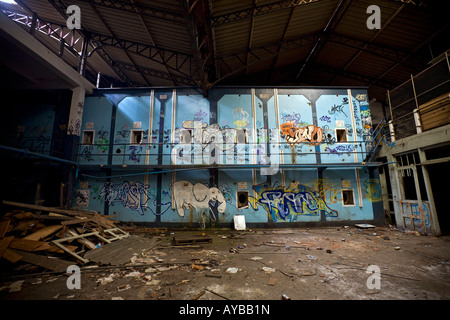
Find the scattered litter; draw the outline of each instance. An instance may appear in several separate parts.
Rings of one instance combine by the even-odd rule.
[[[328,249],[327,248],[326,253],[327,253],[331,254],[332,252],[332,250]]]
[[[143,273],[141,273],[138,271],[134,271],[124,276],[125,277],[139,277],[143,275]]]
[[[277,278],[275,278],[271,277],[267,283],[267,285],[274,286],[276,283],[277,282]]]
[[[131,288],[131,285],[127,284],[125,285],[124,285],[117,287],[118,291],[122,291],[127,290]]]
[[[204,267],[200,265],[192,264],[191,266],[192,270],[197,270],[201,271],[204,270]]]
[[[113,281],[120,275],[116,273],[113,273],[109,275],[110,276],[100,278],[95,281],[98,283],[100,284],[98,285],[104,285]]]
[[[263,258],[259,256],[255,256],[249,259],[255,261],[256,261],[264,259]]]
[[[389,236],[383,236],[383,238],[382,236],[383,240],[390,240]]]
[[[23,280],[18,280],[20,281],[16,281],[12,283],[9,287],[9,291],[10,293],[14,292],[18,292],[21,291],[23,282],[25,281]]]
[[[400,247],[398,246],[394,246],[394,250],[400,250]]]
[[[125,300],[121,297],[112,297],[111,300]]]
[[[286,250],[290,250],[291,247],[287,245],[285,247]]]
[[[268,267],[262,267],[262,270],[267,274],[268,274],[272,273],[276,271],[276,269]]]
[[[201,292],[191,299],[193,300],[197,300],[206,293],[205,291],[201,291]]]
[[[307,255],[307,259],[312,260],[317,260],[317,258],[316,257],[311,255]]]
[[[233,267],[231,267],[227,269],[226,272],[226,273],[230,274],[234,274],[238,272],[239,270],[240,269]]]
[[[363,229],[374,228],[375,228],[375,226],[370,224],[355,224],[355,227]]]
[[[412,233],[417,236],[421,236],[419,232],[417,231],[413,231]]]
[[[342,238],[341,241],[344,242],[346,241],[345,238]]]
[[[182,280],[182,281],[174,285],[176,285],[177,286],[182,284],[186,284],[190,282],[190,280]],[[159,283],[159,280],[158,281]]]
[[[282,300],[291,300],[286,294],[282,294]]]
[[[75,298],[75,295],[70,295],[65,298],[69,299]]]

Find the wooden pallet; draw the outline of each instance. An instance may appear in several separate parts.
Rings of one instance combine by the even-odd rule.
[[[200,236],[202,235],[197,236],[193,235],[194,236],[174,236],[172,239],[172,244],[176,246],[179,245],[185,245],[203,243],[210,243],[212,242],[212,238],[208,236]]]

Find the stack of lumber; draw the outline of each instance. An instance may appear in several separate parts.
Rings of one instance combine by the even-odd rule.
[[[112,234],[109,230],[114,230],[116,221],[110,220],[111,216],[105,216],[95,212],[89,212],[78,210],[68,210],[7,201],[2,201],[8,211],[0,218],[0,258],[5,259],[12,263],[22,261],[40,266],[53,271],[65,271],[69,265],[73,265],[74,261],[79,262],[75,257],[81,257],[87,252],[108,242]],[[94,236],[82,236],[86,234]],[[65,241],[64,246],[61,241]]]

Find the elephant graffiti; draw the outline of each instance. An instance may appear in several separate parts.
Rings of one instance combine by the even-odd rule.
[[[317,145],[323,141],[323,132],[322,128],[312,125],[307,126],[303,127],[298,127],[298,128],[294,126],[294,122],[285,122],[280,127],[282,134],[288,143],[292,146],[299,143],[304,142],[308,142],[312,145]]]
[[[219,213],[224,213],[226,208],[226,201],[221,191],[216,187],[209,188],[205,185],[201,183],[195,183],[194,186],[191,182],[184,180],[173,182],[173,189],[175,204],[176,205],[178,214],[182,217],[184,217],[184,209],[191,209],[200,210],[204,209],[208,210],[211,220],[215,222],[218,218]]]

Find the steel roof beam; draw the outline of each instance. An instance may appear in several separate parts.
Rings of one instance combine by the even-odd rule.
[[[295,7],[315,2],[322,1],[320,0],[281,0],[276,2],[275,2],[257,6],[246,9],[240,10],[219,15],[211,17],[212,27],[224,24],[252,18],[256,16],[262,15],[270,13],[274,13],[278,11]]]
[[[154,77],[174,82],[175,85],[179,84],[191,86],[195,86],[198,84],[189,77],[186,77],[173,74],[168,74],[164,72],[157,70],[137,65],[133,65],[122,62],[116,61],[115,64],[119,67],[128,71],[137,72],[143,73],[143,74]]]
[[[211,79],[216,78],[214,62],[214,49],[211,29],[210,14],[209,6],[207,0],[194,1],[191,4],[189,0],[183,0],[181,1],[184,13],[184,16],[187,27],[194,56],[194,61],[197,66],[194,71],[197,75],[196,79],[204,94],[206,97],[208,95],[208,91],[211,86]]]
[[[107,8],[130,13],[152,18],[153,19],[158,19],[168,21],[172,23],[185,24],[182,12],[175,12],[170,10],[159,8],[145,4],[131,2],[120,0],[77,0],[77,1],[97,6],[101,6]]]
[[[97,9],[93,4],[90,4],[91,9],[93,10],[95,14],[100,20],[106,28],[110,34],[114,37],[115,37],[115,33]],[[133,59],[124,47],[121,45],[120,47],[131,62],[135,65],[135,63]],[[149,87],[151,84],[142,72],[140,72],[141,76]],[[115,64],[116,66],[118,65],[116,64]]]
[[[118,68],[113,64],[113,60],[106,51],[104,51],[99,45],[97,53],[119,77],[123,81],[127,83],[128,85],[132,86],[132,82],[124,72]],[[59,2],[60,5],[56,4],[54,0],[47,0],[61,16],[67,21],[68,17],[66,13],[67,7],[61,0]],[[86,28],[82,27],[79,31],[85,38],[89,38]],[[19,2],[23,4],[23,1],[18,0]]]
[[[319,55],[325,44],[327,36],[331,33],[340,21],[351,4],[352,0],[340,0],[338,4],[330,17],[327,22],[322,32],[323,37],[319,38],[312,49],[309,53],[305,61],[303,62],[301,67],[294,80],[297,81],[303,72],[312,61]]]

